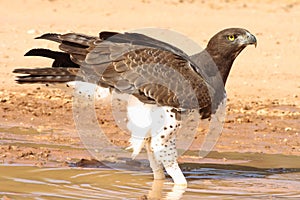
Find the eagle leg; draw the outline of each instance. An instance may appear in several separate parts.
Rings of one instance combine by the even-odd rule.
[[[187,183],[185,178],[177,162],[176,136],[176,132],[180,126],[180,121],[177,121],[175,117],[175,113],[172,112],[170,108],[163,107],[165,108],[160,108],[156,109],[152,112],[154,119],[152,123],[151,136],[151,140],[150,144],[151,148],[150,150],[153,151],[154,157],[157,163],[161,164],[165,169],[167,173],[171,176],[175,184],[182,185],[186,185]]]
[[[133,149],[132,157],[135,158],[144,146],[145,144],[148,155],[148,158],[154,175],[154,179],[164,179],[164,175],[163,166],[167,172],[172,178],[175,184],[186,185],[187,183],[185,178],[177,162],[177,151],[175,142],[176,140],[176,131],[180,126],[180,122],[176,120],[175,114],[170,107],[163,107],[152,105],[146,105],[138,101],[129,101],[127,108],[128,121],[127,126],[131,133],[130,144],[131,144],[129,148]]]
[[[165,176],[162,164],[157,161],[155,157],[154,153],[151,147],[151,138],[149,137],[150,138],[146,138],[146,142],[145,144],[147,152],[149,163],[150,161],[150,166],[153,172],[154,178],[156,180],[166,179],[165,178]]]
[[[187,185],[187,182],[180,168],[179,167],[177,160],[177,151],[175,142],[176,140],[176,135],[175,133],[170,136],[167,140],[162,140],[164,139],[160,136],[163,136],[164,132],[160,133],[162,134],[158,134],[155,138],[152,138],[151,143],[151,148],[153,149],[155,158],[157,162],[162,164],[164,167],[166,171],[171,177],[176,185]]]

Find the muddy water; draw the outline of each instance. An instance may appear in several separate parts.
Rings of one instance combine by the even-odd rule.
[[[225,165],[221,164],[187,164],[183,165],[185,175],[188,179],[188,188],[175,187],[171,184],[170,180],[153,182],[151,174],[147,172],[120,171],[108,169],[52,168],[40,168],[29,166],[5,165],[0,165],[0,197],[5,196],[12,199],[105,199],[218,199],[278,199],[282,198],[295,199],[300,199],[300,158],[296,156],[269,155],[259,155],[233,153],[225,156],[239,158],[246,157],[249,162],[238,164]],[[225,155],[215,154],[210,157],[217,157]],[[250,161],[251,156],[256,157]]]

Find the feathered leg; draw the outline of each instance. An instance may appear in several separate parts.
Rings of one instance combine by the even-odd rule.
[[[177,160],[176,137],[176,132],[180,125],[180,122],[176,120],[175,113],[171,112],[171,108],[165,107],[148,106],[138,101],[131,101],[127,107],[129,122],[128,120],[127,128],[131,131],[130,146],[133,150],[132,158],[135,158],[144,146],[146,145],[149,161],[154,174],[154,179],[163,179],[164,177],[162,166],[166,169],[167,173],[171,176],[175,184],[187,185],[187,182],[181,170],[178,165]]]
[[[153,172],[154,178],[156,180],[161,179],[165,179],[164,171],[163,168],[162,164],[157,161],[155,157],[154,153],[151,147],[151,138],[149,137],[150,138],[146,138],[146,148],[148,157],[150,164],[150,166]]]
[[[176,136],[175,132],[171,132],[171,133],[170,137],[166,138],[166,135],[164,131],[163,131],[151,140],[151,148],[153,149],[154,153],[155,160],[163,165],[166,171],[172,178],[175,184],[185,185],[188,183],[187,182],[178,164],[177,159],[176,140]]]
[[[177,130],[180,126],[180,122],[176,120],[175,115],[170,109],[166,108],[161,108],[154,112],[155,119],[161,118],[159,119],[161,120],[156,123],[160,125],[156,125],[154,120],[151,132],[151,149],[153,152],[156,162],[163,165],[167,172],[172,178],[175,184],[186,185],[187,183],[185,178],[181,170],[178,165],[177,160],[176,138],[176,134]]]

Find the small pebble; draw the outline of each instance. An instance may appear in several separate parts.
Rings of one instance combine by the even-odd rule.
[[[293,129],[291,127],[287,127],[286,126],[285,131],[291,131]]]

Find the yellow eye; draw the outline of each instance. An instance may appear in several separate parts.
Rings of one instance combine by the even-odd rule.
[[[235,36],[234,35],[231,35],[227,36],[227,37],[229,41],[234,41],[235,40]]]

